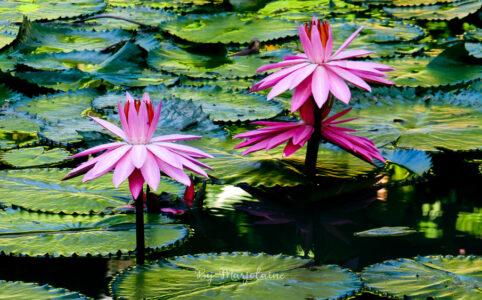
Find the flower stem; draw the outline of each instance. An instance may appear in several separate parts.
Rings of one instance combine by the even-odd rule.
[[[304,169],[306,175],[311,178],[314,178],[316,174],[316,165],[319,146],[321,139],[322,115],[322,109],[318,107],[315,102],[313,106],[314,108],[314,131],[312,135],[308,141],[307,150],[305,158],[305,162]],[[308,101],[314,101],[312,95]]]
[[[145,258],[145,250],[144,227],[144,218],[143,195],[142,190],[139,195],[135,201],[136,209],[136,260],[137,265],[143,265]]]

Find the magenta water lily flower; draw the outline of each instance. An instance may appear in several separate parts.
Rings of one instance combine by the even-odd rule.
[[[287,142],[284,151],[284,156],[288,156],[292,154],[302,147],[310,138],[314,131],[314,110],[312,102],[306,102],[300,109],[300,115],[302,119],[300,122],[253,122],[252,124],[268,126],[236,135],[232,138],[242,138],[247,139],[234,148],[250,147],[241,154],[243,155],[262,150],[268,150]],[[328,117],[332,107],[332,100],[322,109],[322,128],[321,133],[322,139],[340,147],[349,152],[373,164],[373,159],[377,159],[385,163],[385,160],[372,141],[364,137],[357,136],[347,133],[357,131],[353,129],[341,127],[337,124],[346,123],[359,117],[342,120],[338,120],[343,116],[349,112],[351,108],[346,109],[332,116]]]
[[[81,152],[71,157],[75,158],[96,153],[101,151],[105,152],[83,163],[68,173],[64,179],[72,178],[86,172],[83,182],[94,179],[114,170],[113,181],[116,188],[128,178],[131,192],[134,198],[138,197],[145,181],[153,190],[157,190],[160,180],[160,171],[188,187],[191,183],[190,177],[182,170],[185,168],[207,178],[208,174],[201,168],[212,170],[209,166],[199,161],[198,158],[212,158],[212,156],[196,148],[171,142],[201,138],[200,136],[175,134],[153,137],[161,112],[161,102],[156,108],[146,92],[141,100],[134,100],[129,93],[126,93],[128,99],[123,107],[118,101],[118,107],[122,128],[97,117],[88,116],[93,120],[124,141],[116,142],[100,145]]]
[[[357,30],[333,53],[333,39],[330,25],[325,22],[321,23],[314,17],[310,24],[304,24],[298,27],[299,36],[304,53],[295,55],[286,55],[283,62],[261,66],[256,72],[262,72],[273,69],[282,68],[263,79],[252,87],[251,91],[257,91],[273,87],[266,98],[269,100],[290,89],[294,89],[290,111],[295,112],[312,96],[320,109],[327,100],[330,93],[335,97],[348,105],[351,94],[346,81],[364,90],[372,91],[367,82],[372,82],[386,84],[394,84],[386,78],[385,71],[393,71],[394,69],[383,64],[370,62],[349,60],[349,59],[370,54],[375,52],[361,49],[357,50],[344,50],[362,30],[362,26]]]

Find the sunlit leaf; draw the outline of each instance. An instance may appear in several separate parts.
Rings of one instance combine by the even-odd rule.
[[[447,4],[433,5],[414,7],[390,7],[384,8],[385,12],[397,18],[406,19],[429,20],[444,20],[461,19],[469,15],[477,12],[481,8],[482,4],[479,0],[461,0],[459,1],[455,1]]]
[[[42,256],[47,255],[55,257],[64,256],[85,256],[89,255],[100,256],[106,256],[121,253],[127,254],[134,252],[136,245],[135,214],[125,215],[66,215],[37,213],[18,210],[8,209],[0,214],[0,253],[11,255]],[[169,248],[183,241],[189,235],[189,229],[183,225],[170,224],[173,220],[161,215],[145,215],[145,238],[146,248],[154,250],[161,250]]]
[[[404,226],[400,226],[398,227],[381,227],[354,233],[355,236],[364,237],[381,237],[398,236],[402,236],[409,235],[417,232],[416,231],[416,230],[411,229],[408,227]]]
[[[15,297],[19,299],[29,299],[46,300],[51,299],[80,300],[87,300],[87,297],[77,292],[74,292],[59,288],[55,288],[49,285],[39,285],[35,283],[30,283],[18,281],[8,281],[0,280],[0,298],[5,299]]]
[[[391,260],[369,266],[362,271],[361,276],[367,288],[373,291],[394,297],[401,298],[413,298],[454,299],[477,299],[482,296],[482,292],[478,287],[482,280],[482,262],[480,257],[476,256],[460,256],[456,257],[448,256],[432,256],[420,257],[420,256],[413,259],[407,259],[403,258],[395,260]]]
[[[57,164],[67,159],[70,155],[68,152],[60,148],[48,150],[43,147],[36,147],[32,148],[23,148],[15,150],[12,150],[2,154],[0,157],[4,162],[17,168],[34,167]]]
[[[262,254],[236,253],[224,253],[220,254],[203,254],[183,256],[165,260],[161,260],[144,267],[137,267],[126,270],[113,279],[110,285],[114,297],[129,298],[140,298],[149,299],[161,297],[171,298],[176,297],[194,299],[204,299],[215,297],[219,299],[264,299],[268,298],[285,299],[325,298],[334,299],[351,296],[361,288],[361,283],[356,275],[347,270],[334,265],[325,265],[318,267],[303,267],[309,260],[279,255],[273,256]]]

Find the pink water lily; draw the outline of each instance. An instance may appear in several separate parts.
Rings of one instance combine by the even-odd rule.
[[[250,147],[241,154],[243,155],[262,150],[268,150],[287,142],[284,151],[284,156],[288,156],[292,154],[302,147],[310,138],[314,131],[314,113],[313,102],[309,101],[299,109],[302,120],[298,122],[253,122],[252,124],[268,126],[236,135],[232,138],[243,138],[247,139],[234,148]],[[349,122],[359,117],[342,120],[338,119],[348,113],[352,108],[345,109],[341,112],[328,117],[332,107],[332,100],[322,109],[322,128],[321,133],[322,139],[340,147],[349,152],[371,163],[376,159],[385,162],[383,157],[375,146],[373,142],[367,138],[353,135],[347,132],[354,132],[357,130],[337,126],[338,124]]]
[[[144,94],[142,100],[134,100],[130,94],[126,92],[127,100],[123,107],[119,101],[118,108],[122,129],[111,123],[96,117],[88,116],[93,120],[115,135],[123,140],[122,141],[99,145],[76,154],[72,158],[81,157],[103,151],[105,152],[81,164],[76,168],[70,171],[63,180],[77,176],[86,172],[83,182],[94,179],[114,170],[113,181],[116,188],[128,178],[131,192],[134,198],[137,198],[145,181],[153,190],[157,190],[160,180],[160,170],[168,176],[185,185],[189,186],[192,182],[183,169],[184,168],[208,178],[208,174],[201,168],[213,169],[196,159],[203,158],[212,158],[212,156],[196,148],[171,142],[201,138],[200,136],[175,134],[153,137],[161,112],[161,103],[156,107],[151,101],[148,94]]]
[[[351,94],[346,81],[364,90],[372,91],[367,82],[372,82],[386,84],[394,84],[386,78],[385,71],[393,71],[394,69],[383,64],[371,62],[349,60],[349,59],[370,54],[375,52],[361,49],[355,50],[344,50],[362,30],[362,26],[357,30],[333,53],[333,39],[330,25],[325,22],[321,24],[314,16],[311,23],[298,26],[299,36],[304,53],[295,55],[287,55],[282,62],[262,66],[256,72],[262,72],[273,69],[282,68],[263,79],[252,87],[251,91],[257,91],[273,87],[266,98],[269,100],[288,90],[295,88],[291,104],[291,111],[295,112],[312,96],[320,109],[327,100],[330,93],[335,97],[348,105]]]

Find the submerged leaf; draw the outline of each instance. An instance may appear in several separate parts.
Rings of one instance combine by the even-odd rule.
[[[479,299],[482,295],[482,293],[479,287],[482,280],[482,259],[477,256],[460,256],[456,257],[448,256],[432,256],[420,257],[420,256],[413,259],[407,259],[403,258],[396,260],[392,260],[366,267],[361,273],[361,277],[368,289],[399,298],[412,298],[454,299]]]
[[[11,255],[41,256],[48,255],[55,257],[64,256],[85,256],[89,255],[100,256],[113,255],[117,253],[129,254],[133,252],[136,246],[135,237],[136,232],[135,215],[109,215],[105,216],[95,215],[86,216],[80,215],[67,215],[36,213],[19,210],[8,209],[0,214],[0,253]],[[189,229],[183,225],[169,224],[173,220],[161,215],[145,215],[145,241],[147,249],[156,250],[161,250],[169,248],[183,241],[189,235]]]
[[[352,295],[361,289],[361,283],[356,275],[347,270],[334,265],[327,265],[307,268],[303,266],[311,261],[298,258],[280,255],[272,256],[264,254],[234,253],[223,253],[221,254],[203,254],[182,256],[156,262],[150,265],[128,269],[114,278],[110,285],[111,291],[114,297],[151,299],[161,297],[171,298],[206,299],[214,297],[218,299],[268,299],[294,299],[319,298],[336,299]]]

